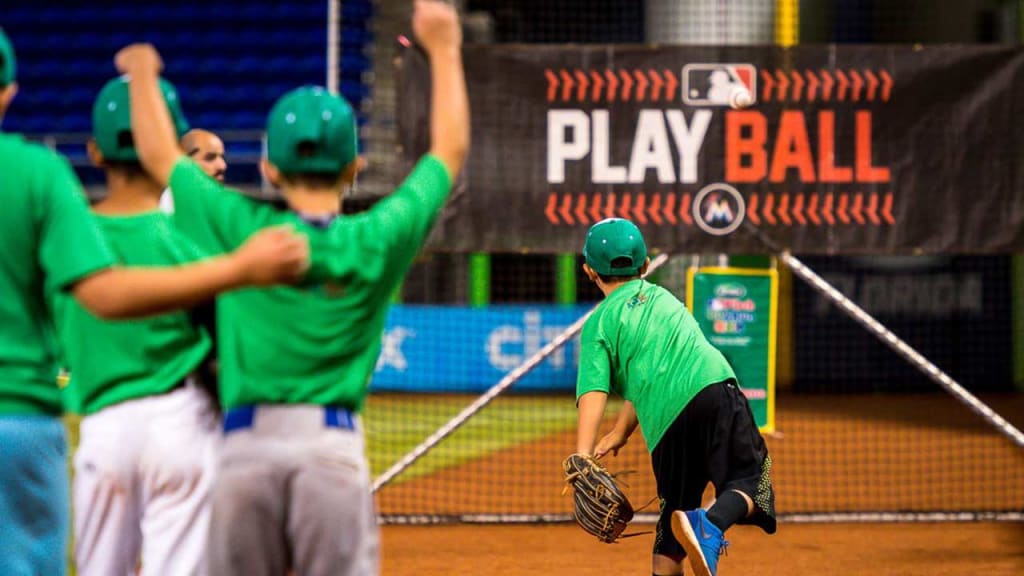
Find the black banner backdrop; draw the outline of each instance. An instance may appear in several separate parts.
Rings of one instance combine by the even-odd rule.
[[[653,249],[680,252],[769,252],[749,226],[798,253],[992,253],[1024,250],[1024,172],[1016,167],[1024,155],[1023,50],[1010,47],[953,46],[651,47],[603,46],[467,46],[464,53],[473,117],[472,151],[463,178],[432,240],[434,248],[453,251],[578,252],[587,226],[608,216],[628,217],[640,225]],[[399,128],[403,156],[411,165],[429,143],[429,74],[426,59],[416,50],[406,50],[399,66]]]
[[[964,386],[973,391],[1011,391],[1013,387],[1013,296],[1010,257],[1004,256],[811,256],[804,258],[805,263]],[[925,392],[937,390],[933,381],[918,367],[906,361],[805,282],[793,282],[793,314],[794,390],[801,392]]]

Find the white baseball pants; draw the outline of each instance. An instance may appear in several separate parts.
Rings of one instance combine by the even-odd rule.
[[[205,558],[210,515],[209,505],[220,435],[219,420],[208,394],[190,384],[165,394],[119,403],[84,418],[81,424],[79,447],[74,460],[73,505],[76,567],[79,576],[118,576],[135,575],[141,561],[141,576],[190,576],[207,574]]]

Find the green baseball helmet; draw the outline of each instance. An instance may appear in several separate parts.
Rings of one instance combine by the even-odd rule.
[[[0,28],[0,89],[16,81],[16,61],[13,46],[2,28]]]
[[[619,218],[608,218],[595,224],[589,229],[583,250],[584,259],[593,270],[603,276],[633,276],[638,275],[647,257],[647,249],[643,236],[635,224],[628,220]]]
[[[138,162],[138,157],[131,134],[131,122],[128,78],[123,76],[111,80],[104,85],[96,99],[93,109],[93,136],[99,149],[107,160],[122,162]],[[171,118],[179,138],[190,128],[182,111],[177,92],[171,83],[161,77],[159,84],[170,113]]]
[[[292,90],[277,100],[270,112],[267,124],[267,156],[269,161],[284,173],[311,173],[338,174],[356,158],[358,151],[358,137],[355,113],[349,103],[342,97],[332,94],[322,87],[307,86]]]

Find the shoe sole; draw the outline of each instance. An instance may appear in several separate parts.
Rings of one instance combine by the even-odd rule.
[[[675,511],[672,516],[671,526],[673,534],[684,549],[689,560],[692,569],[696,576],[712,576],[710,569],[703,554],[695,529],[690,523],[683,511]]]

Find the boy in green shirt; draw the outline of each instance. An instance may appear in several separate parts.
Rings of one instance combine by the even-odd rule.
[[[218,575],[282,574],[289,568],[302,575],[369,574],[377,572],[377,535],[367,466],[358,418],[381,346],[381,336],[390,298],[425,240],[464,160],[469,139],[468,106],[460,54],[461,32],[454,8],[440,1],[417,0],[412,26],[432,64],[432,147],[396,192],[362,214],[341,217],[339,197],[352,185],[358,165],[356,116],[346,101],[320,88],[300,88],[281,97],[270,112],[267,129],[267,154],[262,167],[268,180],[280,188],[289,208],[282,210],[223,191],[178,150],[167,113],[159,107],[156,79],[161,62],[150,46],[133,46],[118,54],[119,69],[131,75],[134,131],[142,163],[158,180],[169,183],[174,197],[176,225],[203,248],[216,253],[232,248],[243,234],[277,222],[291,222],[311,239],[310,285],[303,288],[249,290],[218,299],[218,337],[225,436],[214,494],[210,538],[211,570]]]
[[[774,497],[770,477],[771,461],[747,402],[725,357],[707,341],[693,317],[670,292],[641,278],[650,264],[640,229],[628,220],[614,218],[600,221],[589,229],[584,247],[585,273],[607,297],[582,327],[577,393],[579,415],[577,453],[598,458],[618,452],[639,424],[651,454],[661,506],[652,562],[654,575],[682,575],[682,560],[687,555],[697,576],[715,576],[725,530],[737,523],[756,524],[769,533],[775,532]],[[613,431],[598,440],[598,433],[610,390],[626,399]],[[709,481],[715,486],[717,501],[706,511],[701,508],[702,494]],[[670,525],[675,538],[668,535]]]
[[[137,269],[121,268],[89,213],[81,186],[66,161],[44,147],[28,143],[18,136],[0,133],[0,243],[5,247],[0,253],[0,462],[0,573],[15,575],[64,575],[68,510],[66,446],[60,392],[57,386],[57,346],[51,314],[51,296],[62,291],[99,318],[124,318],[156,314],[201,302],[222,291],[253,283],[267,284],[300,276],[308,262],[305,241],[281,231],[255,239],[243,252],[185,267]],[[6,111],[17,92],[15,51],[0,28],[0,118]]]
[[[96,317],[72,299],[60,294],[56,302],[58,332],[72,378],[65,394],[84,415],[76,458],[73,497],[76,566],[79,576],[131,573],[142,558],[143,574],[202,574],[214,467],[214,449],[219,437],[218,420],[212,400],[198,385],[195,373],[210,351],[210,337],[182,311],[129,322],[109,322]],[[163,188],[142,169],[132,142],[128,82],[123,77],[109,81],[98,94],[93,110],[93,138],[87,145],[92,162],[106,171],[108,194],[91,209],[116,261],[124,265],[171,267],[204,260],[205,254],[172,226],[170,217],[158,209]],[[179,134],[188,129],[174,88],[161,79],[162,97]]]

